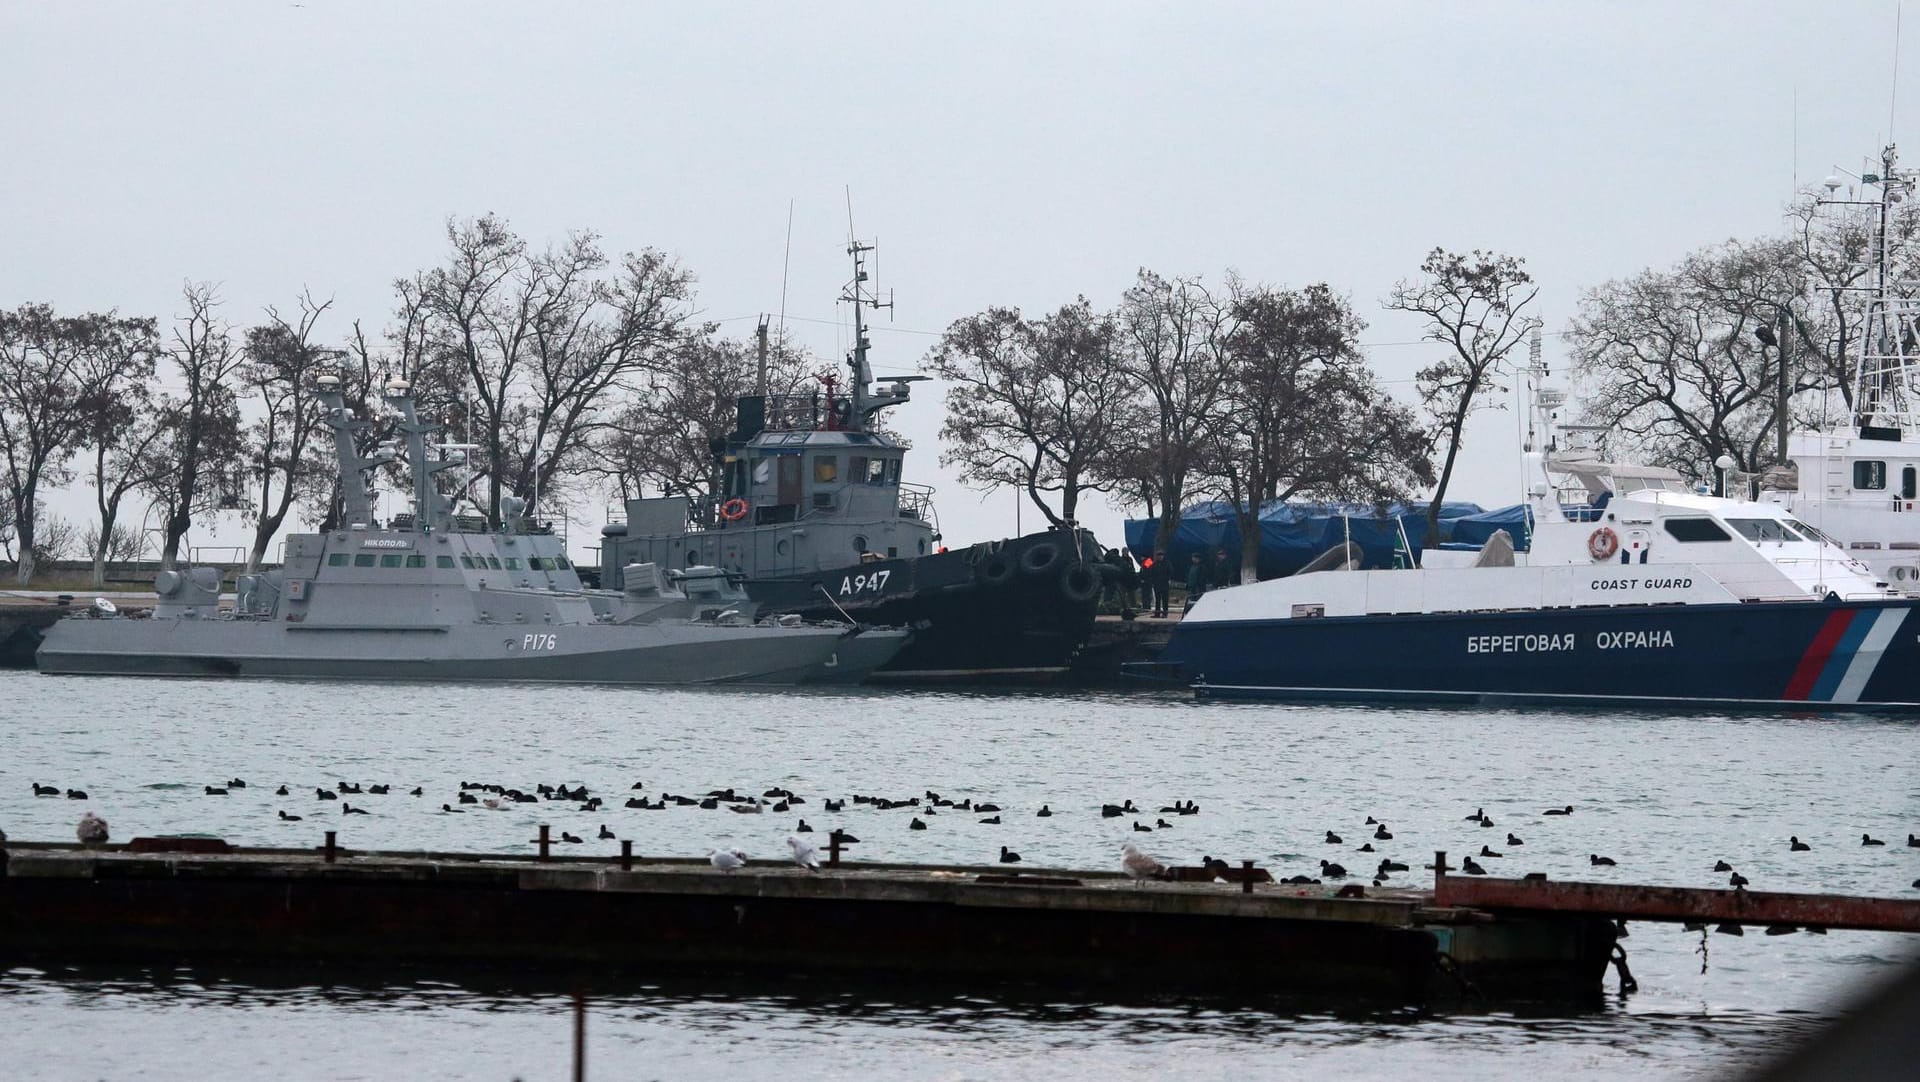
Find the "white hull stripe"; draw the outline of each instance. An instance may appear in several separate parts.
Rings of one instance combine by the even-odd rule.
[[[1858,702],[1884,653],[1911,610],[1905,607],[1883,609],[1875,615],[1873,624],[1852,657],[1842,678],[1831,697],[1832,702]]]

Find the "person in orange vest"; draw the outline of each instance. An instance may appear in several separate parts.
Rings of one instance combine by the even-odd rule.
[[[1168,617],[1168,610],[1171,576],[1171,568],[1164,550],[1157,550],[1142,563],[1143,576],[1148,592],[1147,604],[1153,616],[1163,618]]]

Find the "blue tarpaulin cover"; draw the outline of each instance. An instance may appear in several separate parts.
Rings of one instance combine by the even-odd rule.
[[[1427,546],[1426,504],[1390,505],[1382,510],[1370,504],[1277,502],[1262,508],[1259,569],[1262,579],[1289,575],[1323,552],[1349,539],[1361,547],[1368,567],[1393,567],[1396,550],[1402,549],[1401,530],[1416,553]],[[1169,545],[1168,557],[1176,581],[1182,578],[1192,554],[1198,552],[1211,567],[1215,550],[1225,548],[1235,569],[1240,566],[1242,542],[1236,516],[1228,504],[1210,501],[1187,508]],[[1485,511],[1479,505],[1463,501],[1446,501],[1441,508],[1441,541],[1464,541],[1479,547],[1495,529],[1507,529],[1518,550],[1526,549],[1525,505]],[[1158,519],[1127,520],[1125,527],[1126,543],[1137,560],[1151,557]]]

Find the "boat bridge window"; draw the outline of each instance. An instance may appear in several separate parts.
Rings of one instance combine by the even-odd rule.
[[[885,484],[898,485],[900,481],[901,463],[901,458],[887,458],[885,462]]]
[[[423,569],[426,565],[426,561],[424,555],[415,554],[406,556],[405,561],[405,567],[412,569]]]
[[[1798,520],[1788,520],[1794,530],[1809,539],[1840,547],[1844,547],[1832,537],[1817,529]]]
[[[761,458],[754,463],[752,470],[752,477],[755,484],[764,484],[769,481],[771,473],[771,460],[767,458]]]
[[[510,570],[519,570],[523,569],[521,559],[517,557],[509,557],[505,559],[505,569]]]
[[[1728,518],[1725,522],[1746,539],[1756,542],[1777,542],[1800,541],[1805,539],[1783,521],[1767,518]]]
[[[1901,491],[1903,499],[1910,500],[1916,498],[1917,488],[1916,467],[1912,465],[1903,466]]]
[[[563,570],[571,570],[571,565],[567,558],[562,556],[553,558],[553,563],[556,569]]]
[[[474,557],[466,553],[462,553],[459,558],[460,563],[463,568],[470,569],[475,569],[476,565]],[[481,563],[480,567],[485,567]]]
[[[1853,464],[1853,488],[1861,490],[1883,490],[1886,486],[1886,463],[1881,460],[1859,460]]]
[[[350,555],[346,553],[333,553],[328,556],[328,566],[336,567],[347,566],[350,560]]]
[[[385,554],[380,557],[380,566],[383,568],[401,568],[403,560],[401,554]]]
[[[814,458],[813,478],[815,483],[831,483],[838,480],[838,460],[836,455],[821,455]]]
[[[457,567],[453,557],[448,555],[438,555],[436,558],[436,567],[443,569],[451,569]]]
[[[1710,542],[1731,540],[1731,536],[1712,518],[1669,518],[1664,521],[1665,531],[1676,540],[1683,542]]]
[[[503,566],[499,557],[492,555],[489,555],[479,558],[484,560],[487,567],[496,570],[502,570]]]
[[[373,554],[369,553],[362,553],[354,555],[354,567],[371,567],[375,566],[375,558]]]

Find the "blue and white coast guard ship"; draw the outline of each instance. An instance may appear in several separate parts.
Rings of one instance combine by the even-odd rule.
[[[1920,600],[1896,593],[1866,565],[1779,505],[1696,494],[1673,471],[1611,464],[1580,452],[1560,453],[1549,449],[1526,454],[1533,524],[1528,551],[1517,553],[1503,532],[1478,553],[1427,553],[1422,568],[1363,571],[1339,548],[1294,576],[1207,593],[1177,627],[1161,659],[1204,696],[1665,706],[1920,709]],[[1540,393],[1538,411],[1551,434],[1551,411],[1565,396]]]

